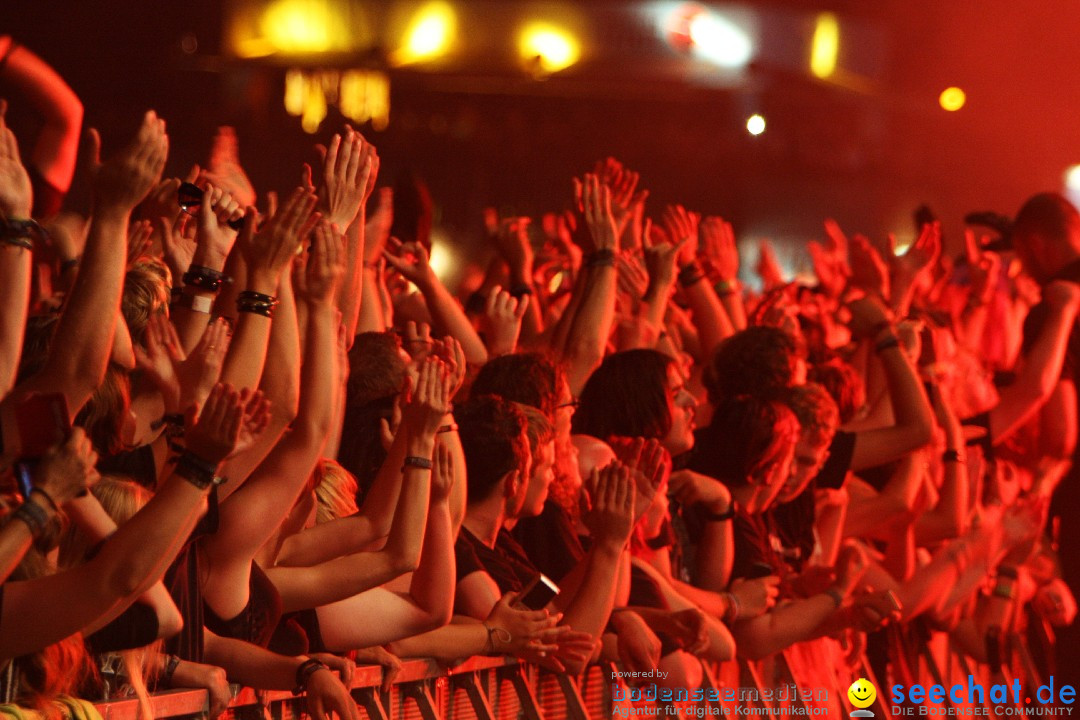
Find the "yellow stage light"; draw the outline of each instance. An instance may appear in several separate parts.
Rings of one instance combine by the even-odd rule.
[[[942,108],[947,111],[954,112],[959,110],[966,104],[966,95],[962,89],[954,86],[945,89],[941,94],[939,98],[939,103]]]
[[[836,70],[839,42],[839,26],[836,16],[832,13],[825,12],[818,15],[812,42],[810,68],[813,75],[822,79],[830,77]]]
[[[759,114],[755,114],[748,118],[746,125],[747,131],[752,135],[757,136],[762,134],[766,128],[766,122],[763,116]]]
[[[403,45],[393,57],[394,64],[403,65],[432,59],[447,53],[453,43],[456,31],[457,19],[453,10],[447,2],[430,2],[422,7],[415,15],[405,34]]]
[[[536,61],[542,73],[554,73],[573,65],[580,58],[580,44],[574,36],[563,29],[547,24],[534,23],[528,26],[522,31],[519,46],[522,57],[527,61]]]

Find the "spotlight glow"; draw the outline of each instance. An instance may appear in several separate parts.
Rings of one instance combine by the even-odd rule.
[[[747,130],[751,135],[758,136],[764,132],[766,127],[766,122],[763,116],[759,114],[755,114],[747,119],[746,126]]]
[[[688,34],[695,50],[698,54],[722,67],[736,69],[744,67],[751,59],[753,52],[753,45],[750,38],[744,30],[724,17],[707,11],[701,11],[689,19]]]
[[[1070,166],[1065,173],[1065,185],[1066,189],[1076,192],[1080,192],[1080,164]]]
[[[548,24],[531,24],[524,29],[520,36],[519,48],[522,58],[527,61],[537,61],[542,72],[549,73],[557,72],[574,64],[580,58],[580,44],[574,36],[562,29]]]
[[[945,111],[954,112],[959,110],[966,104],[966,95],[964,91],[958,87],[953,86],[945,89],[939,96],[939,104]]]
[[[839,42],[839,26],[836,16],[832,13],[824,12],[818,15],[812,42],[810,65],[811,73],[815,76],[822,79],[830,77],[836,70]]]
[[[453,42],[456,31],[456,14],[447,2],[432,2],[423,6],[415,15],[406,32],[403,45],[394,56],[395,64],[401,65],[428,60],[446,54]]]

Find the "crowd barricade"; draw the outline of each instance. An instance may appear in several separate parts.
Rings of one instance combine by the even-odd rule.
[[[677,693],[674,698],[628,686],[611,663],[592,665],[577,679],[507,658],[475,657],[448,669],[430,660],[406,660],[389,690],[384,691],[382,666],[358,666],[353,677],[352,694],[364,717],[374,720],[597,720],[622,717],[734,715],[736,707],[751,708],[751,714],[844,717],[852,710],[846,688],[858,677],[869,679],[878,689],[877,699],[871,709],[878,718],[892,716],[887,689],[894,682],[907,682],[901,677],[876,677],[864,653],[851,664],[835,654],[842,649],[830,639],[790,649],[758,662],[741,660],[703,666],[702,699],[696,702]],[[890,664],[894,669],[903,664],[905,676],[925,684],[967,684],[968,676],[987,686],[1003,674],[1037,684],[1045,675],[1040,666],[1046,663],[1043,647],[1031,652],[1029,637],[1015,634],[1007,638],[1007,665],[997,672],[963,653],[942,631],[898,633],[890,645]],[[304,698],[287,691],[260,691],[237,687],[227,713],[233,720],[292,720],[306,715]],[[174,690],[151,695],[153,717],[159,720],[193,720],[207,713],[207,695],[203,690]],[[139,700],[133,698],[97,703],[104,720],[140,720]],[[948,707],[965,708],[946,699]]]

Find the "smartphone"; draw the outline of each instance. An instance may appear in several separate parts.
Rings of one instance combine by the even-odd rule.
[[[541,610],[555,597],[559,594],[560,590],[556,584],[542,573],[538,573],[523,589],[517,602],[522,605],[532,610]]]

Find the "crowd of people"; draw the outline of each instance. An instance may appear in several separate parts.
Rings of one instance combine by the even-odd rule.
[[[39,135],[16,139],[0,111],[0,424],[5,496],[0,541],[0,701],[48,716],[71,714],[79,701],[168,688],[206,688],[214,717],[229,703],[228,683],[305,692],[311,717],[359,718],[346,684],[356,663],[384,665],[389,679],[402,658],[429,657],[448,665],[473,655],[507,655],[573,675],[599,659],[656,675],[669,687],[700,687],[703,661],[801,662],[806,673],[831,672],[866,657],[884,683],[913,681],[903,650],[930,628],[971,659],[1000,673],[1029,624],[1069,625],[1078,608],[1063,577],[1049,501],[1068,472],[1076,438],[1077,313],[1080,308],[1080,214],[1059,195],[1035,195],[994,239],[970,231],[957,257],[945,252],[939,223],[926,218],[907,251],[824,223],[824,241],[809,243],[816,282],[786,282],[767,246],[758,268],[760,292],[739,283],[740,253],[731,224],[678,206],[649,206],[646,179],[609,157],[567,185],[566,205],[541,218],[484,216],[488,256],[460,291],[451,293],[432,269],[424,221],[411,237],[391,238],[395,199],[380,182],[376,147],[352,127],[331,136],[312,167],[280,169],[300,186],[256,193],[240,165],[236,134],[221,128],[208,161],[182,178],[162,176],[170,151],[165,120],[148,111],[126,146],[103,148],[96,130],[82,128],[82,104],[32,51],[1,37],[0,80],[9,96],[44,118]]]

